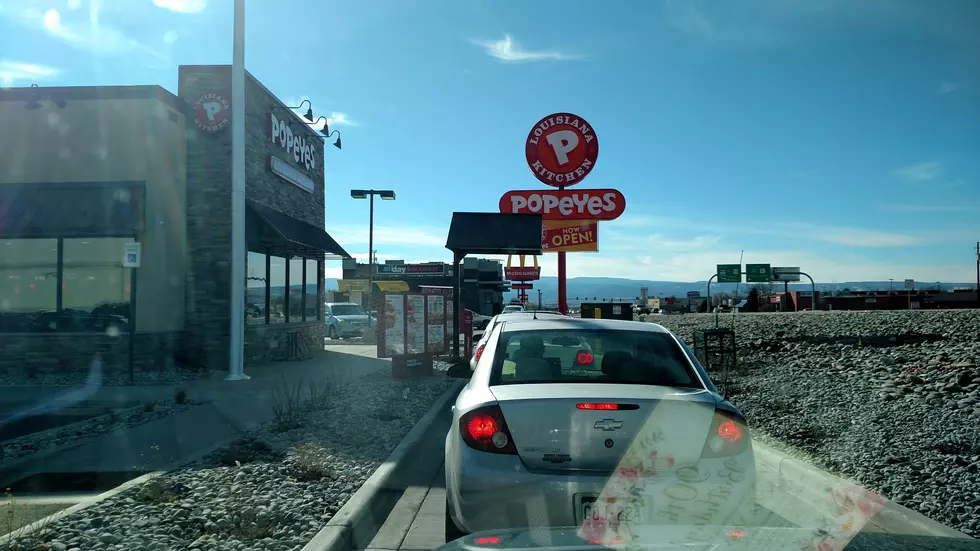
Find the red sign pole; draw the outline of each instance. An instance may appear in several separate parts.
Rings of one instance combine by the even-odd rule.
[[[566,302],[566,251],[560,251],[557,253],[558,257],[557,265],[558,289],[558,306],[559,312],[563,315],[567,315],[568,308]],[[559,186],[558,190],[564,190],[564,186]]]

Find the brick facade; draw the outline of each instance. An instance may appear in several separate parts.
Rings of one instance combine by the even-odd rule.
[[[19,334],[14,337],[0,339],[0,372],[28,384],[34,378],[47,374],[87,372],[96,356],[102,361],[103,376],[129,374],[129,335],[125,333],[117,336],[109,336],[105,334],[53,333]],[[162,371],[168,364],[167,359],[172,353],[175,343],[180,337],[179,333],[137,333],[135,337],[133,363],[135,372],[145,372]]]
[[[231,194],[231,127],[215,134],[198,132],[190,116],[188,122],[188,263],[186,307],[186,334],[182,340],[182,358],[193,364],[218,370],[227,368],[229,346]],[[324,221],[324,201],[323,140],[249,73],[246,82],[246,200],[266,206],[321,228]],[[278,344],[285,341],[285,332],[299,330],[315,343],[323,343],[323,321],[277,325],[246,326],[246,365],[264,362],[279,356]],[[180,66],[177,94],[190,105],[202,94],[216,92],[230,100],[230,82],[231,70],[229,66]],[[289,121],[292,133],[301,134],[314,148],[315,167],[310,171],[272,141],[269,123],[270,112]],[[272,173],[267,166],[269,154],[275,155],[307,175],[314,183],[314,191],[310,193]],[[319,272],[322,289],[323,265],[321,260]]]

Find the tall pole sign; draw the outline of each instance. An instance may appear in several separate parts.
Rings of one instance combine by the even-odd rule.
[[[530,169],[537,179],[543,183],[561,190],[578,183],[588,175],[594,167],[598,157],[599,143],[596,135],[590,124],[583,118],[570,113],[556,113],[543,118],[534,125],[528,135],[526,142],[526,159]],[[558,307],[561,314],[567,314],[566,293],[566,253],[562,250],[558,253]]]

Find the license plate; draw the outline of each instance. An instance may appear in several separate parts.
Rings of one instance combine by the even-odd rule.
[[[581,500],[582,516],[583,521],[593,521],[604,520],[610,524],[629,523],[634,523],[638,521],[640,516],[639,506],[631,503],[629,499],[623,498],[616,498],[589,496],[583,496]]]

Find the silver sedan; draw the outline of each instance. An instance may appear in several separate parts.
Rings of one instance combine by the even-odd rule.
[[[495,323],[469,381],[455,402],[452,427],[447,435],[445,449],[447,542],[481,530],[542,526],[576,526],[593,540],[625,537],[634,527],[654,525],[722,525],[741,509],[753,507],[755,495],[755,466],[749,431],[741,412],[721,397],[688,346],[660,325],[616,320],[581,320],[555,316]],[[469,366],[460,365],[454,374],[469,376]]]

